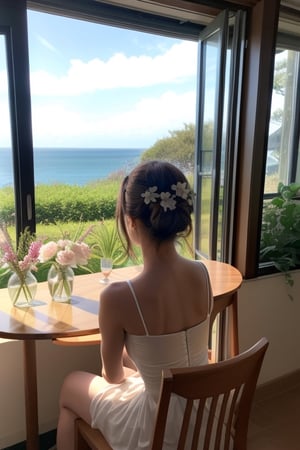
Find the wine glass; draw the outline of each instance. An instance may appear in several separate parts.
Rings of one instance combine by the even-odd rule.
[[[113,265],[113,261],[111,258],[107,258],[103,257],[100,260],[100,265],[101,271],[105,277],[100,280],[101,283],[109,283],[109,278],[108,278],[112,270]]]

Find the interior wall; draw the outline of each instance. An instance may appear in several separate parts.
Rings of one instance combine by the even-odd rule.
[[[100,373],[99,346],[70,347],[54,345],[51,341],[37,341],[37,350],[38,398],[39,420],[39,428],[40,434],[55,429],[57,425],[59,392],[64,378],[68,373],[74,370],[86,370],[95,373]],[[23,346],[21,341],[5,341],[0,339],[0,382],[1,386],[0,393],[0,450],[25,440],[26,434],[23,371]]]
[[[300,271],[295,271],[293,274],[294,285],[291,289],[286,283],[284,275],[278,274],[244,281],[239,293],[238,312],[240,347],[240,351],[244,350],[252,345],[263,336],[267,337],[270,343],[269,347],[267,351],[258,383],[262,384],[296,371],[300,369],[300,353],[299,349],[300,335],[300,329],[299,325],[300,315]]]
[[[300,318],[300,271],[293,272],[294,287],[290,288],[286,285],[284,276],[280,274],[244,281],[239,292],[238,309],[240,352],[251,346],[261,337],[265,336],[269,339],[270,345],[266,354],[258,384],[263,384],[287,374],[300,370],[300,354],[299,350],[300,334],[299,322]],[[99,373],[100,368],[99,350],[98,346],[68,347],[54,345],[51,341],[39,341],[37,347],[38,393],[40,434],[56,428],[57,423],[59,390],[66,374],[73,370],[81,369]],[[23,383],[23,364],[22,341],[0,341],[0,381],[1,385],[0,396],[0,449],[25,440],[24,398]],[[293,297],[292,301],[289,296]]]

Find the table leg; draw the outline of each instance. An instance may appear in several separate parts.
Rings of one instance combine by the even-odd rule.
[[[24,380],[25,402],[26,424],[26,450],[39,450],[39,438],[38,415],[37,388],[36,354],[36,349],[35,340],[24,340]]]
[[[219,313],[218,338],[218,347],[217,360],[220,361],[238,355],[239,351],[238,330],[238,307],[237,303],[238,299],[238,295],[236,291],[235,293],[231,294],[231,300],[227,307]]]
[[[230,337],[230,347],[231,355],[233,356],[238,355],[239,351],[238,329],[238,294],[236,291],[233,295],[233,301],[231,307],[231,315],[230,317],[231,321],[230,328],[231,332]]]

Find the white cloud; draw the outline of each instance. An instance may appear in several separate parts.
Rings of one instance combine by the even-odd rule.
[[[191,87],[183,89],[183,82],[196,76],[197,64],[197,43],[183,41],[155,56],[133,56],[129,57],[117,52],[106,61],[95,58],[87,62],[76,59],[71,61],[69,69],[63,77],[43,70],[31,71],[31,78],[33,138],[35,147],[75,146],[79,147],[126,146],[146,147],[151,145],[158,139],[167,135],[169,130],[179,129],[186,123],[195,121],[195,93]],[[107,90],[113,94],[113,89],[124,88],[130,93],[130,89],[140,87],[141,96],[139,100],[127,106],[123,101],[122,110],[118,107],[113,111],[102,101],[101,91]],[[0,112],[6,132],[0,137],[0,145],[7,145],[10,128],[7,106],[3,100]],[[146,88],[165,85],[165,92],[160,95]],[[2,86],[6,76],[6,72],[0,72],[0,86]],[[94,94],[93,101],[87,101],[83,94]],[[55,48],[45,40],[43,44],[56,53]],[[7,95],[7,84],[4,90]],[[7,118],[3,121],[5,113]]]
[[[156,98],[145,98],[136,103],[133,108],[121,113],[100,113],[96,116],[91,116],[83,111],[77,113],[61,104],[55,104],[50,107],[42,106],[33,108],[33,125],[34,145],[38,147],[47,146],[62,146],[67,144],[71,146],[91,146],[95,147],[108,146],[127,146],[128,142],[137,147],[146,147],[151,145],[158,139],[166,136],[168,131],[180,128],[186,123],[195,121],[195,92],[188,92],[181,95],[169,91]]]
[[[195,76],[197,65],[197,44],[193,42],[184,41],[174,45],[164,53],[153,57],[144,55],[128,57],[121,53],[116,53],[106,61],[96,58],[86,62],[76,59],[71,60],[69,70],[65,76],[59,77],[54,74],[50,74],[43,70],[35,71],[31,73],[31,91],[33,95],[65,96],[76,95],[94,92],[99,90],[119,88],[143,87],[169,83],[179,83],[188,77]]]

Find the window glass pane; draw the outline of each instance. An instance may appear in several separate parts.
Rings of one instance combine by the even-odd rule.
[[[216,101],[218,65],[219,33],[215,33],[204,43],[205,47],[205,62],[204,79],[201,87],[203,91],[203,128],[200,145],[200,153],[199,170],[201,174],[200,180],[199,193],[198,191],[200,201],[199,228],[197,248],[201,250],[201,254],[210,255],[210,240],[209,235],[211,216],[213,161],[213,153],[215,129]]]
[[[189,41],[97,24],[28,10],[29,50],[32,104],[32,116],[35,170],[37,233],[44,233],[43,227],[45,223],[74,221],[74,210],[78,221],[82,211],[84,222],[111,219],[114,212],[114,205],[110,204],[110,211],[103,204],[102,199],[112,192],[115,200],[122,176],[140,160],[141,154],[163,138],[172,137],[169,148],[174,163],[178,161],[184,146],[178,146],[172,134],[172,130],[186,130],[186,138],[182,137],[189,159],[183,167],[192,178],[194,161],[194,133],[196,93],[197,43]],[[108,178],[116,182],[107,194],[101,183]],[[63,201],[59,201],[58,194],[64,196]],[[74,198],[72,189],[78,189]]]
[[[268,149],[266,166],[265,189],[265,194],[276,193],[279,181],[285,184],[296,180],[291,180],[291,173],[293,161],[292,148],[293,137],[295,122],[296,95],[299,53],[291,50],[278,50],[275,59],[274,81],[273,88],[270,125],[269,130]]]
[[[274,266],[281,271],[288,271],[297,267],[300,263],[299,250],[300,246],[299,231],[299,202],[295,200],[298,195],[297,189],[292,183],[300,181],[299,174],[299,143],[296,144],[299,139],[299,108],[297,104],[299,97],[299,52],[286,49],[278,49],[275,60],[274,79],[272,98],[271,118],[270,122],[266,168],[264,197],[260,251],[260,267]],[[279,183],[281,187],[278,193]]]

